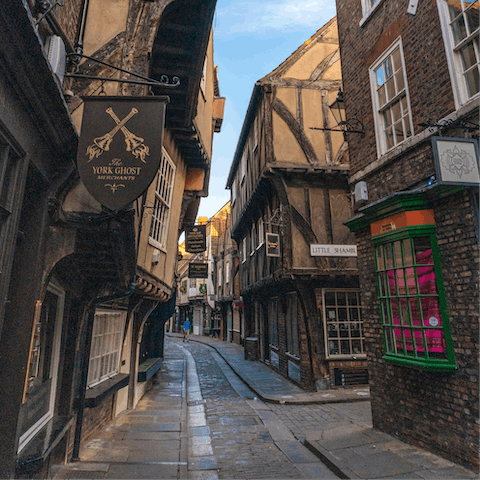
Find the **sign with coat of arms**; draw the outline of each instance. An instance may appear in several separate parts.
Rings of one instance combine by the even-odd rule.
[[[165,96],[139,97],[84,96],[84,109],[81,132],[77,156],[77,165],[81,179],[89,192],[99,203],[112,210],[117,210],[131,203],[143,194],[156,176],[162,156],[162,146],[166,105],[170,98]]]

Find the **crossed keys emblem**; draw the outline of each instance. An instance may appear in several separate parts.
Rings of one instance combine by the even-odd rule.
[[[126,151],[132,152],[135,157],[145,163],[145,156],[149,155],[149,147],[144,144],[144,139],[135,135],[126,128],[125,124],[139,111],[133,107],[129,114],[122,120],[119,119],[110,106],[105,110],[113,119],[117,125],[109,132],[93,140],[94,143],[88,147],[86,153],[89,157],[88,163],[94,158],[98,158],[103,153],[109,150],[114,137],[120,129],[124,135],[126,144]]]

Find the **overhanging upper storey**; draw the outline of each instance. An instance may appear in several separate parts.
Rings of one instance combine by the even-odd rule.
[[[149,77],[160,80],[164,74],[171,78],[175,76],[180,79],[180,84],[177,88],[160,87],[152,87],[153,92],[157,95],[169,95],[171,100],[166,115],[166,126],[172,133],[175,138],[187,164],[191,166],[204,166],[210,162],[200,134],[193,122],[197,112],[197,107],[200,85],[213,17],[216,4],[216,0],[175,0],[166,7],[161,17],[152,49]]]

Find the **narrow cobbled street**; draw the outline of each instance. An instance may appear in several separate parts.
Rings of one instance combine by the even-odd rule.
[[[53,472],[55,479],[231,479],[290,478],[303,479],[370,478],[475,478],[473,473],[442,459],[371,429],[370,401],[360,401],[301,405],[263,402],[236,374],[216,349],[199,341],[185,342],[178,336],[166,339],[164,364],[156,379],[153,387],[141,400],[135,410],[122,413],[109,424],[100,435],[85,443],[80,453],[81,461],[57,467]],[[236,349],[223,342],[217,342],[225,348]],[[321,394],[327,398],[336,394],[330,393]],[[227,358],[230,362],[236,357],[232,354]],[[263,375],[267,384],[269,372]],[[271,382],[283,380],[272,377]]]

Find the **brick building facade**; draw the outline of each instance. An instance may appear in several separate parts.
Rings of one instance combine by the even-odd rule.
[[[478,2],[421,1],[411,6],[390,0],[337,0],[339,32],[347,120],[359,119],[365,127],[365,135],[349,133],[351,187],[355,190],[355,215],[346,223],[356,235],[362,305],[371,390],[373,421],[375,427],[471,468],[478,469],[478,139],[479,88],[478,83]],[[457,165],[445,152],[454,152],[457,147],[462,153]],[[457,177],[448,179],[447,171]]]

